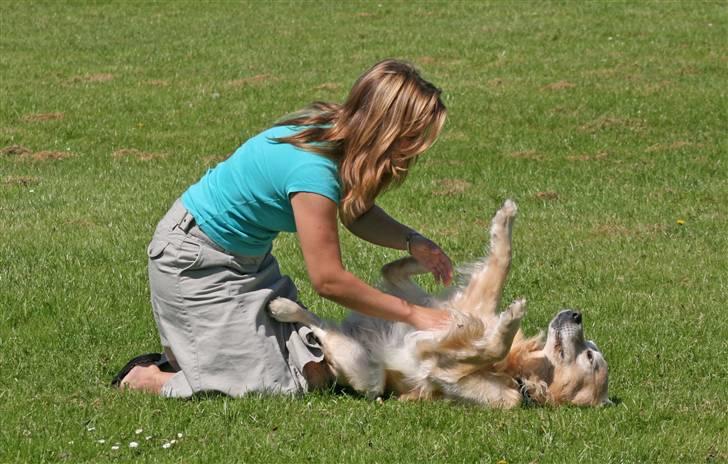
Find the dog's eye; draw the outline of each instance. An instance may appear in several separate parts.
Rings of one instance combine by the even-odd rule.
[[[587,350],[586,354],[588,359],[590,363],[593,362],[593,354],[591,350]]]

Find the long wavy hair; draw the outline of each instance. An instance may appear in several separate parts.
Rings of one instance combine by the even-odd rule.
[[[358,78],[343,105],[318,101],[280,121],[276,125],[303,126],[302,130],[290,136],[276,139],[279,143],[287,143],[331,158],[338,162],[342,193],[339,209],[341,220],[348,224],[372,207],[375,199],[381,192],[405,179],[414,160],[435,142],[445,121],[447,111],[440,97],[442,91],[423,78],[414,66],[404,61],[388,59],[378,63]]]

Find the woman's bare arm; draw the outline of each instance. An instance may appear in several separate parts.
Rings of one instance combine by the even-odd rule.
[[[453,271],[451,261],[445,252],[434,242],[394,219],[375,204],[371,209],[362,215],[346,227],[356,236],[371,243],[395,249],[407,250],[407,237],[410,237],[409,251],[426,269],[432,273],[436,280],[447,285],[451,284]]]
[[[400,298],[386,294],[368,285],[344,269],[341,258],[337,224],[337,206],[332,200],[314,193],[301,192],[293,195],[291,199],[300,243],[309,277],[313,287],[318,294],[351,309],[373,317],[408,323],[419,329],[432,329],[441,327],[447,324],[450,315],[445,311],[414,305]]]

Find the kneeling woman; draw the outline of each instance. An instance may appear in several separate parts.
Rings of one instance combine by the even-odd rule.
[[[268,302],[279,295],[296,300],[296,289],[290,278],[281,275],[275,258],[270,253],[273,239],[282,231],[296,231],[311,283],[317,294],[366,315],[408,323],[419,329],[431,329],[447,324],[447,312],[418,306],[377,290],[343,269],[337,226],[337,213],[344,225],[355,235],[376,245],[408,251],[440,280],[449,285],[453,271],[449,258],[435,243],[396,221],[374,203],[380,192],[405,178],[414,160],[435,142],[447,115],[438,89],[422,78],[412,65],[389,59],[373,66],[356,81],[344,105],[316,103],[245,142],[241,147],[187,190],[160,221],[148,249],[152,307],[165,355],[144,355],[131,360],[113,381],[118,386],[174,397],[188,397],[199,392],[219,392],[236,397],[250,392],[295,393],[326,385],[331,381],[318,343],[306,327],[276,322],[265,312]]]

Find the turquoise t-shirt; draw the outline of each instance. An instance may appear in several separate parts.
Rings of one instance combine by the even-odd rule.
[[[182,196],[182,201],[187,210],[193,215],[200,229],[216,243],[228,251],[245,256],[259,256],[270,250],[274,238],[282,231],[295,232],[296,228],[289,196],[296,192],[311,192],[325,196],[338,204],[340,197],[340,187],[337,164],[332,160],[318,154],[302,150],[292,145],[273,142],[272,138],[290,136],[302,128],[293,126],[277,126],[269,129],[248,140],[227,159],[206,173],[200,181],[190,187]]]

